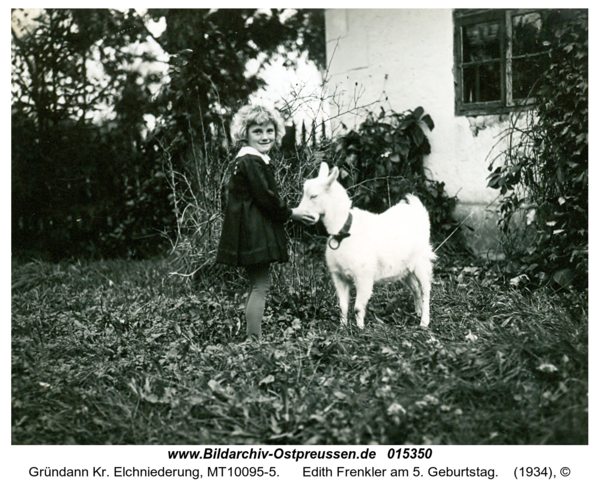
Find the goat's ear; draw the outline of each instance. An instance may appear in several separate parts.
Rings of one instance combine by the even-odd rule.
[[[328,176],[329,172],[329,168],[327,163],[326,162],[322,162],[320,166],[319,175],[318,173],[318,178],[324,178]]]
[[[327,181],[326,183],[327,187],[331,186],[332,184],[337,178],[339,174],[339,170],[338,167],[333,167],[333,168],[330,174],[327,179]]]

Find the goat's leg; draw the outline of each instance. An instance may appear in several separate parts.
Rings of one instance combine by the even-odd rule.
[[[433,272],[431,261],[427,259],[422,259],[417,265],[414,272],[417,279],[420,285],[420,288],[422,292],[422,312],[420,326],[423,327],[428,327],[430,319],[429,306],[430,299],[431,283]]]
[[[423,303],[422,292],[421,287],[419,282],[413,273],[410,271],[404,279],[404,283],[409,287],[413,296],[415,309],[416,314],[420,317],[422,317],[423,311]]]
[[[344,278],[336,273],[332,273],[332,277],[336,290],[339,302],[341,313],[341,318],[340,322],[341,326],[345,326],[347,323],[348,313],[350,298],[350,283]]]
[[[420,326],[424,327],[428,327],[430,320],[429,306],[430,298],[430,285],[428,282],[423,288],[423,312],[421,318]]]
[[[373,288],[373,280],[362,278],[356,281],[356,293],[355,308],[357,325],[360,329],[364,329],[364,321],[367,304],[372,294]]]

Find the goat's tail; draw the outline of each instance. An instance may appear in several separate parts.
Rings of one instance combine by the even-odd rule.
[[[408,203],[408,204],[412,206],[421,207],[424,209],[424,207],[422,203],[418,197],[416,195],[412,194],[406,194],[404,198]]]

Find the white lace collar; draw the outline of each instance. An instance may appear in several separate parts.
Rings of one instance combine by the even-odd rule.
[[[236,157],[237,158],[244,156],[249,154],[261,157],[266,164],[270,164],[270,160],[269,156],[260,152],[254,148],[250,146],[245,146],[241,148]]]

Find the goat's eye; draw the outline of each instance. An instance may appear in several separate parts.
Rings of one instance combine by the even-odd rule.
[[[311,195],[309,198],[312,200],[316,199],[317,197],[317,195]]]

